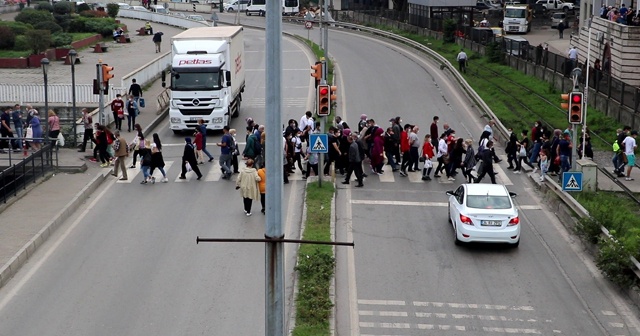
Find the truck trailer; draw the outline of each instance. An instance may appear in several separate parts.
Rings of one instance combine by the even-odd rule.
[[[219,130],[230,124],[230,118],[239,116],[242,97],[245,87],[243,27],[239,26],[227,26],[223,27],[205,27],[191,28],[171,38],[172,51],[170,95],[170,129],[176,134],[185,131],[194,129],[199,119],[203,119],[208,130]]]

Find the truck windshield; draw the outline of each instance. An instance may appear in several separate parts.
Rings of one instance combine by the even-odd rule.
[[[526,10],[524,9],[506,9],[504,17],[509,18],[525,18],[526,16]]]
[[[221,87],[219,77],[220,77],[218,72],[186,72],[180,71],[172,77],[171,89],[177,91],[204,90],[219,90]]]

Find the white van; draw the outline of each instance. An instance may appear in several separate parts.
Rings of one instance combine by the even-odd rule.
[[[266,0],[251,0],[251,2],[247,5],[246,10],[246,15],[249,16],[255,14],[262,16],[266,15]],[[282,10],[282,16],[288,16],[297,15],[299,11],[299,0],[281,0]]]
[[[157,13],[161,14],[165,14],[169,15],[169,9],[161,5],[151,5],[150,7],[151,11]]]

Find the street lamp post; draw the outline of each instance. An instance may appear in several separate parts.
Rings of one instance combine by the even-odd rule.
[[[76,106],[76,99],[75,76],[75,62],[77,58],[77,53],[75,49],[71,49],[68,54],[69,59],[71,63],[72,88],[72,116],[73,120],[72,124],[73,130],[73,144],[74,148],[77,147],[77,126],[76,121],[77,123]]]
[[[48,78],[48,71],[50,66],[50,62],[47,57],[41,60],[42,71],[43,69],[44,83],[44,100],[45,106],[44,110],[45,122],[44,121],[45,126],[45,130],[44,134],[45,144],[48,143],[48,136],[49,132],[48,125]]]

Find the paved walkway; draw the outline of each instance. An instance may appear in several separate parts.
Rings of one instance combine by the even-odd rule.
[[[91,149],[84,153],[79,153],[74,149],[63,148],[59,152],[59,165],[69,168],[87,167],[86,171],[76,174],[58,173],[43,181],[41,180],[5,204],[0,203],[0,287],[4,285],[55,229],[59,225],[72,215],[76,208],[88,200],[94,190],[106,179],[110,178],[110,169],[101,169],[97,163],[89,162],[84,154],[91,155]],[[123,75],[129,73],[156,57],[154,46],[149,37],[135,36],[130,44],[117,45],[106,54],[102,54],[104,61],[114,66],[117,80]],[[40,69],[21,69],[16,76],[16,69],[0,69],[0,82],[29,83],[24,77],[42,79]],[[90,82],[95,74],[95,61],[98,56],[85,50],[79,52],[84,58],[78,72],[78,80]],[[146,128],[160,118],[154,109],[157,104],[149,102],[136,121]],[[169,38],[183,30],[179,28],[154,24],[155,29],[165,32],[165,41],[163,47],[169,48]],[[163,90],[160,81],[156,80],[144,93],[148,100],[158,96]],[[67,72],[69,68],[57,62],[52,68],[50,73],[55,72],[56,83],[64,83],[62,74]],[[122,20],[131,29],[142,26],[142,22],[135,20]],[[125,133],[125,137],[132,138],[132,133]]]
[[[92,84],[96,76],[96,65],[100,59],[105,63],[115,67],[113,72],[115,76],[111,81],[116,87],[120,86],[122,77],[134,71],[159,56],[155,51],[155,46],[151,35],[137,36],[135,30],[145,25],[143,21],[132,19],[120,19],[120,21],[128,27],[131,43],[119,44],[112,41],[106,42],[109,48],[107,53],[94,53],[92,48],[77,49],[81,63],[76,65],[76,84]],[[42,70],[38,68],[31,68],[27,69],[0,69],[0,84],[31,84],[43,82]],[[61,61],[54,61],[49,69],[48,78],[49,84],[71,84],[71,73],[70,66]],[[162,52],[170,51],[170,38],[184,30],[180,28],[158,24],[154,24],[154,30],[163,32]],[[1,20],[12,20],[16,13],[0,15]]]

